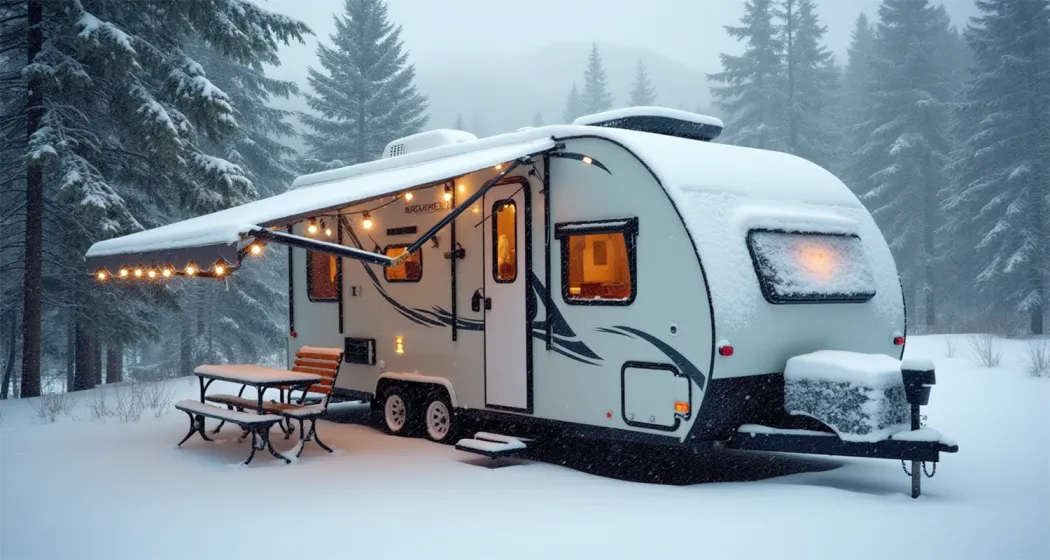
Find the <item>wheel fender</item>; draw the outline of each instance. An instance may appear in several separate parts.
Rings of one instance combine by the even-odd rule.
[[[447,379],[442,377],[421,375],[417,373],[405,374],[407,373],[396,373],[386,372],[379,376],[376,383],[376,389],[374,394],[379,395],[381,390],[388,384],[393,382],[438,385],[444,388],[448,395],[453,408],[458,408],[458,402],[454,388],[451,382]]]

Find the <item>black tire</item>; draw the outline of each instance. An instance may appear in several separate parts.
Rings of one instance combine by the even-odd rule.
[[[456,413],[446,392],[443,388],[435,387],[427,393],[418,410],[420,417],[419,423],[424,436],[431,441],[447,444],[455,441],[459,426]]]
[[[419,415],[409,392],[395,384],[384,389],[379,411],[383,428],[388,434],[408,437],[415,436]]]

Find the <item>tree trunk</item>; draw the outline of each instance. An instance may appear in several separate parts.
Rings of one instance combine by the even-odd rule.
[[[40,395],[42,323],[42,258],[44,197],[43,192],[43,170],[39,161],[30,159],[27,166],[26,201],[24,298],[21,397],[34,397]],[[32,63],[41,50],[43,41],[42,23],[43,19],[42,0],[28,0],[27,62]],[[43,115],[43,85],[39,79],[33,77],[28,84],[27,123],[27,141],[38,131]]]
[[[9,394],[9,389],[11,385],[11,376],[13,372],[16,355],[15,349],[17,341],[17,316],[15,311],[12,309],[4,313],[7,320],[6,328],[8,333],[7,350],[7,356],[0,385],[0,399],[7,399]]]
[[[75,312],[70,314],[69,322],[67,328],[66,365],[67,370],[66,375],[66,392],[71,391],[75,385],[75,373],[76,365],[75,361],[76,349],[76,331]]]
[[[95,387],[103,383],[102,372],[102,362],[103,358],[102,349],[102,345],[99,340],[97,334],[92,333],[91,339],[92,351],[92,371],[95,383]]]
[[[75,329],[76,348],[75,363],[74,390],[84,390],[94,388],[94,374],[91,363],[93,354],[89,335],[81,319],[79,317],[76,322]]]
[[[122,382],[123,349],[121,345],[115,344],[111,344],[107,346],[106,357],[106,384],[115,383]]]

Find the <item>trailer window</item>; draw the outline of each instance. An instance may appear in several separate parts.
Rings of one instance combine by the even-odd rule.
[[[598,305],[629,305],[635,298],[637,289],[636,250],[637,219],[628,219],[558,224],[555,229],[555,236],[561,240],[562,258],[562,293],[564,301],[571,304]]]
[[[312,301],[337,301],[338,297],[340,267],[336,256],[312,251],[306,251],[307,285],[308,298]]]
[[[410,255],[407,260],[400,265],[395,267],[388,267],[384,268],[384,275],[386,280],[390,282],[417,282],[421,279],[422,273],[422,249],[419,249]],[[404,244],[386,246],[384,250],[384,254],[389,257],[395,257],[401,254],[408,245]]]
[[[494,203],[492,212],[493,270],[493,277],[496,283],[510,283],[515,281],[517,276],[517,211],[515,202],[511,200],[502,200]]]
[[[860,239],[856,235],[758,230],[748,232],[747,241],[763,295],[772,304],[801,302],[824,303],[866,302],[875,296],[874,280]]]

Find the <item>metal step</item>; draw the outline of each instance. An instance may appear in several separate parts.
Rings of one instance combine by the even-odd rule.
[[[526,449],[526,441],[532,441],[525,438],[518,438],[504,435],[485,432],[477,432],[473,438],[465,438],[456,443],[455,447],[457,450],[479,454],[495,459],[496,458],[517,455]]]

